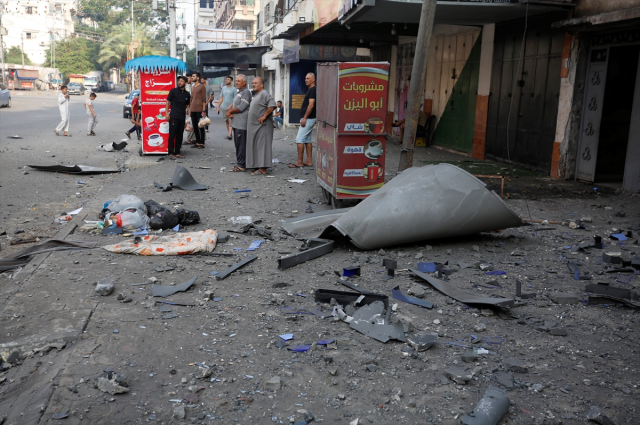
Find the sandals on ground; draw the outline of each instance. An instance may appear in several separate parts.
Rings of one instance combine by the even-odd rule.
[[[250,174],[253,176],[265,175],[268,173],[265,171],[263,172],[259,169]]]
[[[246,169],[241,168],[237,166],[235,166],[230,170],[228,171],[231,172],[246,172]]]

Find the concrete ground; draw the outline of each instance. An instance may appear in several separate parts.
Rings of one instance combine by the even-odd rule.
[[[332,424],[455,424],[476,405],[490,384],[504,388],[512,403],[501,424],[585,424],[588,410],[595,404],[617,424],[638,424],[638,312],[618,304],[584,305],[584,284],[602,282],[628,289],[639,289],[639,273],[607,273],[601,250],[589,248],[575,253],[566,248],[602,235],[609,250],[638,255],[637,235],[640,212],[639,196],[611,190],[595,192],[588,186],[536,176],[507,180],[508,206],[526,218],[557,221],[585,219],[585,230],[552,224],[421,243],[365,252],[342,240],[332,253],[287,270],[277,270],[277,258],[298,250],[302,242],[279,230],[279,219],[332,208],[325,203],[312,168],[290,169],[285,165],[295,160],[295,130],[275,131],[274,158],[278,158],[268,177],[227,172],[234,164],[233,142],[225,140],[221,116],[213,115],[206,150],[184,148],[185,160],[172,161],[160,156],[138,156],[138,141],[132,140],[126,152],[110,153],[95,149],[100,144],[121,140],[129,122],[121,117],[122,90],[99,95],[97,137],[87,137],[81,101],[73,97],[71,138],[55,137],[52,131],[59,119],[53,95],[14,97],[12,109],[0,110],[0,232],[7,231],[0,243],[2,257],[32,245],[10,246],[9,239],[37,236],[96,242],[101,246],[124,240],[123,236],[99,236],[77,231],[83,220],[96,220],[103,204],[123,193],[199,212],[202,221],[187,231],[231,229],[229,218],[246,214],[270,227],[274,237],[254,252],[259,259],[219,282],[209,272],[221,271],[246,257],[248,244],[262,237],[233,233],[229,242],[218,244],[214,252],[233,256],[143,257],[110,253],[101,249],[40,254],[24,269],[0,275],[0,350],[7,358],[0,374],[0,424],[184,424],[286,424],[306,419]],[[398,301],[391,318],[404,324],[409,336],[422,332],[438,335],[438,345],[418,354],[401,342],[380,343],[350,329],[346,323],[310,315],[284,315],[280,307],[332,310],[313,301],[315,289],[346,290],[332,273],[356,262],[363,269],[358,285],[389,296],[394,286],[420,293],[437,306],[430,310]],[[522,280],[524,292],[538,294],[511,309],[511,321],[494,311],[470,308],[415,280],[405,271],[392,281],[381,280],[381,258],[396,258],[399,268],[415,267],[417,261],[448,262],[451,285],[480,295],[514,296],[516,278]],[[90,177],[38,172],[25,165],[77,164],[125,168],[123,173]],[[169,183],[177,161],[210,190],[161,192],[153,183]],[[167,300],[196,306],[171,306],[167,313],[151,294],[151,282],[168,286],[186,281],[198,277],[191,290],[171,295]],[[112,395],[93,383],[108,370],[123,376],[129,392]],[[463,161],[472,159],[433,148],[416,149],[416,166],[423,161]],[[285,332],[294,334],[293,344],[313,344],[309,352],[297,353],[275,346]],[[400,149],[391,143],[387,150],[387,180],[396,174]],[[115,280],[115,292],[103,298],[95,293],[95,282],[107,277]],[[507,274],[492,277],[475,267],[459,267],[460,263],[488,263]],[[68,225],[54,224],[57,215],[83,206],[82,212]],[[634,237],[621,243],[607,239],[614,229],[632,230]],[[574,260],[591,281],[576,280],[566,265]],[[451,366],[461,367],[469,377],[456,382],[446,375]],[[323,339],[336,339],[335,349],[313,345]],[[468,352],[481,344],[490,352],[476,357]],[[472,335],[491,338],[474,345]],[[205,291],[214,293],[216,300],[205,300]],[[302,184],[287,182],[292,178],[308,180]]]

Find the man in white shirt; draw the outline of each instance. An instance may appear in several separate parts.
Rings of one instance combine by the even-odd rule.
[[[54,131],[54,132],[58,137],[60,131],[64,131],[63,135],[70,137],[72,136],[68,134],[70,113],[69,106],[69,101],[70,97],[67,93],[68,90],[66,85],[63,85],[57,99],[61,117],[61,121]]]

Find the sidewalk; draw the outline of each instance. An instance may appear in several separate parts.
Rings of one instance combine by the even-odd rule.
[[[279,230],[279,219],[331,208],[327,205],[307,202],[323,196],[312,168],[288,169],[296,157],[295,130],[275,131],[274,158],[278,158],[268,177],[229,172],[235,161],[232,141],[224,140],[224,126],[220,117],[214,114],[206,150],[183,148],[186,159],[176,161],[209,190],[161,192],[153,183],[167,184],[177,164],[163,156],[137,156],[138,145],[132,140],[125,172],[108,180],[74,220],[59,235],[69,240],[98,241],[101,246],[124,240],[121,236],[95,236],[73,230],[84,219],[95,220],[104,203],[124,193],[199,212],[202,221],[187,231],[230,229],[229,217],[248,215],[270,229],[275,237],[253,252],[258,259],[220,282],[210,275],[246,258],[248,244],[263,237],[235,233],[213,251],[233,256],[145,257],[113,254],[103,250],[55,252],[35,260],[13,279],[0,276],[0,351],[19,349],[22,359],[0,375],[0,423],[7,424],[123,424],[127,423],[284,424],[302,420],[307,412],[324,424],[370,424],[459,423],[461,414],[470,412],[489,385],[505,384],[512,404],[505,423],[542,423],[551,415],[567,424],[580,423],[592,403],[601,406],[617,424],[634,417],[638,372],[630,366],[640,337],[636,312],[613,304],[606,307],[556,303],[546,296],[555,292],[581,294],[585,285],[566,270],[567,246],[638,224],[640,198],[628,194],[589,196],[571,199],[563,192],[548,197],[506,200],[509,206],[523,216],[551,220],[590,216],[592,221],[584,231],[561,226],[525,227],[498,233],[435,241],[364,252],[345,242],[327,255],[283,271],[277,269],[277,258],[297,251],[302,243]],[[391,320],[403,323],[408,334],[422,332],[438,334],[440,344],[420,354],[399,342],[381,343],[351,330],[345,323],[309,315],[282,315],[281,307],[317,309],[313,294],[316,289],[347,290],[336,283],[335,271],[359,263],[363,275],[355,282],[371,291],[389,295],[397,284],[404,293],[417,286],[406,272],[387,282],[379,272],[382,258],[396,258],[399,270],[415,266],[417,261],[448,262],[450,285],[488,296],[514,296],[516,278],[523,280],[523,291],[539,294],[511,311],[520,319],[506,321],[490,310],[472,309],[427,286],[420,295],[437,305],[431,310],[390,299],[397,306]],[[173,295],[165,300],[196,306],[170,306],[170,313],[151,296],[151,279],[162,285],[177,285],[197,276],[193,289]],[[571,253],[595,279],[616,284],[617,274],[603,274],[599,251]],[[499,337],[503,343],[483,346],[492,352],[467,363],[460,358],[473,335]],[[126,377],[128,393],[112,395],[94,387],[94,381],[108,369]],[[417,149],[415,162],[465,160],[469,158],[432,148]],[[298,354],[275,345],[285,333],[294,333],[293,343],[313,345],[310,351]],[[94,294],[95,283],[106,276],[116,280],[114,293],[103,298]],[[391,179],[397,170],[400,147],[387,145],[387,171]],[[464,367],[474,377],[462,384],[447,377],[447,369],[454,365]],[[475,267],[457,266],[485,262],[507,272],[504,278],[489,276]],[[538,328],[553,323],[568,331],[567,337],[553,335]],[[639,247],[631,242],[621,246],[607,241],[608,247],[637,255]],[[324,349],[315,344],[322,339],[335,339],[337,349]],[[501,289],[473,287],[498,279]],[[625,288],[638,288],[640,281],[634,273]],[[519,369],[508,366],[514,356],[526,365]],[[198,363],[207,365],[211,374],[203,379]],[[67,411],[69,417],[53,421],[54,414]],[[222,299],[205,301],[205,291]],[[287,182],[292,178],[308,180],[302,184]],[[625,217],[616,217],[615,212],[625,210]],[[526,256],[512,257],[517,250]]]

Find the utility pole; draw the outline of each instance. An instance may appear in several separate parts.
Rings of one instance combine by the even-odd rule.
[[[5,64],[4,49],[4,45],[3,36],[6,35],[6,31],[2,24],[2,17],[4,10],[4,2],[0,2],[0,60],[1,62],[0,75],[2,83],[6,84],[5,77]]]
[[[167,0],[169,15],[170,37],[170,58],[177,58],[176,32],[176,9],[174,0]]]
[[[21,32],[21,49],[22,63],[23,67],[25,65],[24,56],[24,34],[25,33]]]
[[[131,0],[131,59],[135,59],[134,37],[134,21],[133,4],[133,0]],[[132,69],[130,76],[130,92],[134,90],[135,87],[134,82],[134,77],[135,75],[133,70]]]
[[[408,168],[413,166],[413,154],[415,142],[415,137],[418,121],[420,106],[424,98],[425,87],[425,83],[431,36],[433,28],[434,18],[436,6],[436,0],[423,0],[414,59],[409,90],[408,106],[402,143],[402,147],[399,166],[399,171],[403,171]]]

